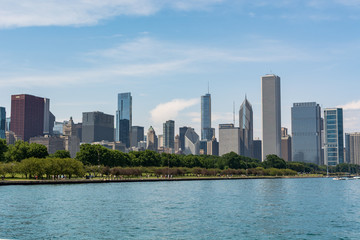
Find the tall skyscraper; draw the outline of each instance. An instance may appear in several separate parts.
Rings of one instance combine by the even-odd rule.
[[[281,98],[280,77],[273,75],[267,75],[262,77],[262,157],[264,161],[266,159],[267,155],[274,154],[280,157],[281,155]]]
[[[360,165],[360,133],[348,133],[345,135],[346,149],[346,161],[347,163]]]
[[[167,120],[163,125],[164,144],[163,144],[165,148],[169,148],[174,149],[175,130],[175,122],[172,120]]]
[[[211,128],[211,94],[208,93],[203,96],[201,96],[201,140],[211,140],[214,135],[215,137],[215,129]]]
[[[189,128],[186,133],[185,136],[185,146],[184,153],[187,155],[191,154],[194,155],[199,155],[200,147],[200,143],[198,134],[191,128]]]
[[[283,127],[282,129],[281,127],[281,151],[282,149],[281,158],[286,161],[288,161],[286,162],[292,161],[292,141],[291,143],[292,138],[291,137],[288,133],[288,129]]]
[[[139,142],[144,141],[144,127],[138,126],[132,126],[131,135],[131,147],[137,147]]]
[[[228,153],[233,152],[240,154],[240,129],[236,127],[234,127],[234,124],[220,124],[219,127],[219,156],[221,156]]]
[[[219,144],[215,137],[213,137],[212,140],[207,141],[207,155],[209,155],[218,156],[219,154]]]
[[[179,128],[179,133],[180,147],[183,152],[185,149],[185,135],[187,130],[190,129],[191,129],[191,127],[187,127],[186,126]]]
[[[240,138],[240,155],[252,158],[253,156],[253,113],[252,106],[249,102],[245,96],[245,99],[240,108],[239,115]]]
[[[318,165],[322,164],[322,154],[321,119],[321,109],[320,105],[315,102],[305,102],[301,103],[294,103],[291,112],[292,136],[292,161],[299,162],[313,163]]]
[[[0,107],[0,139],[6,139],[6,133],[5,135],[6,129],[6,109],[4,107]]]
[[[126,147],[130,147],[130,140],[132,125],[132,97],[130,92],[126,93],[119,93],[118,96],[118,107],[116,113],[116,141],[120,141],[126,145]]]
[[[341,163],[344,163],[344,143],[343,120],[343,110],[340,108],[329,108],[324,110],[324,136],[325,140],[324,151],[324,164],[327,165],[334,166]]]
[[[82,141],[86,143],[99,142],[105,140],[105,141],[114,142],[114,116],[112,115],[106,114],[102,112],[84,112],[82,120]]]
[[[147,133],[147,142],[146,147],[148,150],[157,151],[158,147],[158,139],[156,135],[155,131],[151,125]]]
[[[42,136],[44,132],[44,122],[49,121],[47,117],[45,120],[44,112],[46,112],[44,105],[44,98],[34,96],[25,94],[19,95],[11,95],[11,121],[10,130],[23,140],[28,141],[32,137],[38,136]]]
[[[261,161],[262,159],[262,141],[258,139],[253,141],[253,158]]]

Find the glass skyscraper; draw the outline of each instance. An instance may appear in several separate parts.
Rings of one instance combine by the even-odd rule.
[[[169,120],[164,123],[163,126],[163,136],[164,134],[163,141],[163,146],[166,148],[170,148],[174,149],[175,131],[175,123],[173,120]]]
[[[132,124],[132,97],[130,92],[126,93],[119,93],[118,96],[118,107],[116,113],[116,141],[120,141],[126,145],[126,147],[130,147],[130,139]]]
[[[318,165],[322,164],[322,153],[321,146],[322,142],[321,137],[321,109],[320,105],[315,102],[305,102],[303,103],[294,103],[291,112],[292,134],[292,161],[318,164]]]
[[[4,107],[0,107],[0,137],[1,139],[5,139],[6,137],[5,133],[6,127],[6,109]]]
[[[344,143],[343,120],[343,109],[339,108],[324,109],[324,139],[325,137],[324,146],[324,164],[327,165],[334,166],[341,163],[344,163]]]
[[[240,138],[240,155],[253,158],[253,113],[252,106],[247,99],[246,97],[240,108],[239,115]]]
[[[201,140],[211,140],[212,138],[215,134],[215,129],[211,128],[211,96],[209,93],[202,96],[201,97]]]

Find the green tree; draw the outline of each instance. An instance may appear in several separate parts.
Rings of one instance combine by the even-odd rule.
[[[6,140],[4,139],[0,139],[0,162],[4,162],[5,160],[5,153],[7,152],[8,148],[7,143],[6,145]]]
[[[267,155],[266,160],[263,162],[263,166],[266,168],[270,168],[285,169],[286,167],[286,162],[282,159],[276,155],[274,154],[270,155]]]
[[[71,158],[70,153],[69,151],[65,150],[58,150],[54,153],[49,155],[50,158]]]
[[[29,143],[29,149],[28,154],[30,157],[39,158],[45,158],[49,155],[47,149],[45,145],[35,143],[31,143],[30,145]]]

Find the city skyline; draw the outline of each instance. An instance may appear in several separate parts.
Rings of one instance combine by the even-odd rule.
[[[91,4],[75,0],[62,6],[49,1],[44,9],[41,1],[28,5],[18,1],[3,3],[0,21],[0,53],[1,59],[0,84],[2,91],[0,98],[0,106],[4,106],[10,112],[10,95],[26,93],[51,99],[52,111],[59,121],[68,120],[71,115],[76,123],[81,121],[82,112],[100,111],[114,114],[116,94],[120,92],[133,92],[133,126],[152,126],[160,133],[163,121],[174,119],[178,126],[192,126],[200,134],[200,96],[205,92],[209,81],[212,95],[212,126],[218,129],[218,124],[232,122],[232,104],[235,99],[237,111],[246,93],[254,111],[254,138],[261,137],[261,98],[259,77],[269,73],[274,73],[282,77],[282,125],[291,131],[291,105],[296,102],[318,102],[322,108],[344,107],[344,132],[360,131],[360,100],[356,90],[360,85],[358,79],[357,60],[360,50],[358,46],[360,35],[358,31],[359,4],[355,1],[290,1],[280,3],[244,0],[240,2],[221,0],[197,1],[152,1],[96,1]],[[62,17],[54,19],[54,15]]]

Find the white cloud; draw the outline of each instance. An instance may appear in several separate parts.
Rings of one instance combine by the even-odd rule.
[[[345,110],[360,110],[360,100],[356,101],[353,101],[341,106],[337,106],[344,109]]]
[[[156,106],[150,113],[152,122],[157,124],[166,122],[168,120],[175,120],[180,112],[185,109],[200,103],[199,102],[199,99],[175,99],[169,102],[163,103],[162,103]]]
[[[0,15],[0,28],[39,26],[57,26],[80,25],[93,25],[98,23],[99,21],[121,15],[127,15],[146,16],[154,14],[164,8],[186,11],[193,10],[203,10],[214,5],[222,2],[222,0],[31,0],[1,0]]]

